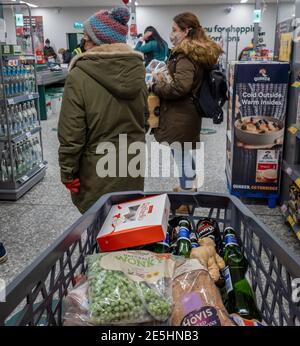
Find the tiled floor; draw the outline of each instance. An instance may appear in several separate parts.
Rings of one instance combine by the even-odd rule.
[[[57,128],[57,117],[53,116],[50,120],[42,123],[45,158],[48,162],[47,174],[44,180],[17,202],[0,202],[0,241],[4,242],[10,258],[7,263],[0,266],[0,278],[9,282],[41,253],[66,229],[79,218],[80,214],[72,204],[68,192],[60,183],[57,156],[58,143],[57,138],[57,132],[53,129]],[[202,190],[213,192],[226,193],[226,184],[224,171],[225,163],[225,126],[214,126],[209,122],[204,122],[204,126],[217,129],[217,133],[213,135],[203,135],[202,139],[205,143],[205,180]],[[300,255],[300,244],[295,236],[284,223],[278,208],[271,210],[262,205],[250,205],[250,209],[278,236],[286,243],[290,251]],[[170,190],[179,183],[174,179],[147,178],[145,184],[145,191],[157,191]],[[149,137],[149,141],[154,140]]]

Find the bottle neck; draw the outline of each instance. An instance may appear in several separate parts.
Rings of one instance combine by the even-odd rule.
[[[237,241],[236,236],[232,234],[227,234],[225,237],[225,248],[229,246],[235,246],[239,247],[239,245]]]

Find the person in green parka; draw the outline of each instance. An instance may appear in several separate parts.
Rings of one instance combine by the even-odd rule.
[[[71,192],[73,202],[82,214],[86,211],[104,194],[114,192],[144,189],[144,174],[134,177],[119,172],[119,159],[129,162],[133,156],[127,155],[127,148],[123,147],[119,150],[119,135],[127,135],[128,145],[136,142],[145,143],[145,118],[147,114],[147,98],[148,94],[145,82],[145,68],[143,62],[143,55],[126,44],[126,39],[130,15],[127,7],[118,7],[110,11],[101,11],[89,18],[85,25],[85,48],[86,52],[77,56],[72,60],[69,73],[67,77],[58,127],[59,149],[59,162],[62,181]],[[113,168],[107,177],[101,169],[100,161],[106,158],[107,152],[100,146],[107,143],[114,146],[116,150],[115,155],[117,168],[115,177]],[[114,162],[108,162],[110,168]],[[143,162],[139,165],[144,167]]]
[[[149,25],[144,32],[144,36],[140,37],[139,41],[136,45],[135,50],[140,52],[144,54],[145,58],[145,64],[146,66],[153,60],[165,61],[168,56],[169,50],[167,42],[163,39],[155,28]]]

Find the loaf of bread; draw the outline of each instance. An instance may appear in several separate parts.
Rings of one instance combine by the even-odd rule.
[[[171,320],[171,326],[234,326],[234,324],[230,318],[224,306],[219,292],[207,270],[197,268],[197,264],[192,260],[187,260],[184,266],[191,269],[189,271],[180,269],[179,274],[181,275],[175,275],[172,288],[174,305]]]

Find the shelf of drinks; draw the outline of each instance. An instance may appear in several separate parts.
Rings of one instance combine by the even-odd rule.
[[[26,140],[30,138],[35,134],[36,134],[40,132],[42,128],[39,126],[29,131],[27,131],[19,135],[13,136],[11,137],[11,141],[14,143],[18,143],[22,141]],[[6,137],[0,137],[0,142],[8,142],[8,138]]]
[[[24,184],[28,182],[31,179],[38,173],[42,170],[45,170],[47,167],[47,161],[44,161],[37,164],[37,165],[28,172],[20,177],[19,177],[14,181],[0,182],[0,190],[7,190],[19,188]]]
[[[300,224],[299,220],[297,223],[295,220],[295,216],[292,214],[291,209],[288,202],[286,202],[282,205],[281,210],[283,215],[286,221],[290,226],[296,235],[299,240],[300,240]]]
[[[23,61],[28,60],[34,60],[35,62],[36,58],[35,55],[29,54],[3,54],[2,57],[3,59],[10,60],[19,60]]]
[[[297,186],[300,188],[300,166],[298,165],[293,165],[289,164],[285,161],[283,161],[283,170]]]
[[[42,162],[25,176],[21,178],[16,182],[4,183],[0,183],[0,200],[5,200],[16,201],[24,195],[33,187],[45,177],[46,173],[47,166],[47,162]]]
[[[30,93],[32,94],[23,95],[12,97],[8,97],[7,100],[7,104],[10,105],[14,105],[20,103],[34,100],[39,98],[39,94],[37,93]],[[4,102],[4,99],[1,99],[0,102],[0,106],[3,106]]]
[[[300,139],[300,129],[299,125],[294,125],[289,128],[289,132],[296,136],[296,138]]]

